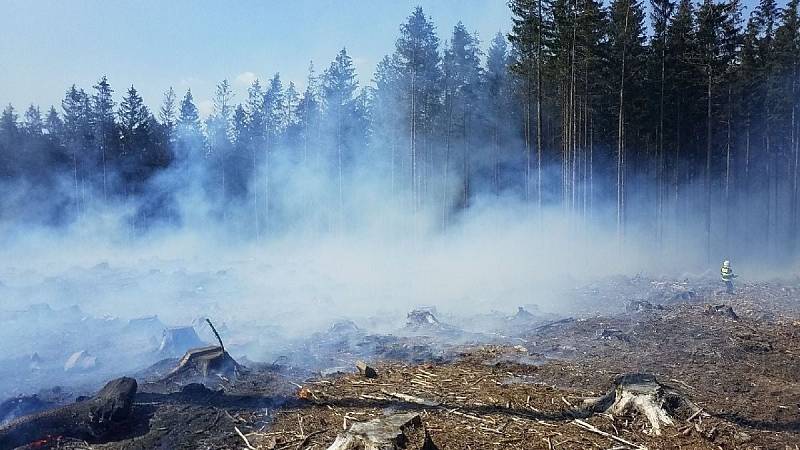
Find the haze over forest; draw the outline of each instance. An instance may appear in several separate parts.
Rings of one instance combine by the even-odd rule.
[[[740,257],[775,267],[796,260],[800,198],[800,24],[797,0],[784,4],[763,0],[745,17],[741,1],[614,0],[608,5],[591,0],[511,0],[508,5],[513,28],[480,41],[468,23],[434,24],[422,8],[415,8],[398,27],[396,44],[378,64],[370,83],[360,83],[349,48],[311,65],[306,80],[286,80],[279,74],[252,82],[245,98],[234,97],[230,79],[218,82],[211,115],[202,118],[192,92],[166,87],[160,107],[152,111],[134,86],[117,86],[101,73],[93,86],[65,86],[65,95],[53,105],[7,105],[0,116],[0,229],[7,244],[31,231],[85,234],[133,243],[155,234],[214,230],[233,243],[273,242],[289,236],[381,236],[412,241],[468,228],[474,217],[494,216],[490,234],[499,235],[510,223],[525,224],[526,233],[545,236],[555,233],[615,241],[620,249],[632,244],[667,259],[685,258],[701,268],[719,259]]]

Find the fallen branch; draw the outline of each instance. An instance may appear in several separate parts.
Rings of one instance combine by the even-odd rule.
[[[238,428],[239,427],[234,426],[234,428],[235,432],[239,435],[244,442],[247,448],[251,450],[256,450],[256,448],[252,446],[247,438]]]
[[[303,448],[308,444],[311,438],[315,436],[323,433],[329,430],[326,427],[325,429],[319,430],[311,433],[305,436],[304,440],[298,445],[298,450],[302,449]]]
[[[410,395],[396,392],[390,392],[385,390],[381,390],[382,393],[388,396],[405,401],[405,402],[417,404],[425,406],[434,407],[438,406],[442,403]]]
[[[639,445],[615,435],[605,432],[582,420],[578,419],[574,419],[572,423],[574,423],[584,429],[591,432],[598,434],[634,448],[640,450],[647,450],[647,448]]]
[[[699,409],[689,417],[686,420],[686,422],[690,422],[695,418],[700,415],[703,411],[702,407],[701,409]]]

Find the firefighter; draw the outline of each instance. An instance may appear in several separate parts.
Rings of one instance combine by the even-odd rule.
[[[720,270],[722,280],[725,282],[726,287],[726,291],[729,295],[734,293],[733,278],[737,278],[730,266],[730,261],[726,260],[725,259]]]

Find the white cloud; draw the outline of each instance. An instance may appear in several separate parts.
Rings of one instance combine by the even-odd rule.
[[[235,79],[235,83],[240,86],[247,87],[251,85],[258,77],[255,73],[249,71],[245,71],[237,75]]]

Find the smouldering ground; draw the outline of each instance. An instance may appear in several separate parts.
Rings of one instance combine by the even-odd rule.
[[[310,380],[303,385],[312,395],[309,400],[278,411],[269,422],[251,416],[250,436],[256,448],[325,448],[350,422],[367,420],[401,408],[418,409],[435,444],[441,448],[464,449],[500,448],[541,449],[627,448],[626,444],[581,428],[570,411],[583,399],[606,391],[617,374],[636,371],[654,373],[660,381],[683,392],[704,412],[665,431],[661,437],[651,436],[641,417],[616,417],[600,414],[584,420],[601,430],[635,444],[655,448],[711,449],[722,448],[795,448],[800,439],[800,358],[799,307],[794,287],[772,283],[745,285],[735,297],[715,295],[713,282],[707,287],[659,304],[639,304],[640,311],[564,322],[531,330],[523,347],[485,347],[466,350],[456,363],[409,365],[387,363],[378,365],[379,379],[371,380],[356,375]],[[397,400],[395,393],[407,394],[441,403],[435,407],[426,407]],[[519,364],[533,355],[553,359],[538,365]],[[737,318],[716,305],[730,305]]]
[[[457,346],[435,361],[411,363],[388,359],[372,360],[380,376],[371,380],[354,373],[300,379],[276,366],[258,366],[234,383],[221,383],[221,390],[142,383],[129,428],[104,444],[81,444],[75,448],[130,449],[169,448],[216,449],[245,448],[244,435],[252,449],[323,450],[350,424],[403,410],[417,411],[434,444],[441,449],[621,449],[642,446],[652,449],[796,449],[800,439],[800,303],[797,283],[775,282],[744,284],[735,296],[717,294],[718,284],[714,280],[678,281],[619,277],[574,292],[578,301],[585,304],[583,316],[544,323],[535,321],[521,328],[508,345]],[[587,415],[575,411],[583,399],[607,392],[618,373],[646,372],[687,397],[703,411],[693,416],[677,415],[677,426],[665,428],[661,436],[652,435],[641,416]],[[413,339],[396,343],[413,352]],[[409,398],[424,399],[427,406]]]

